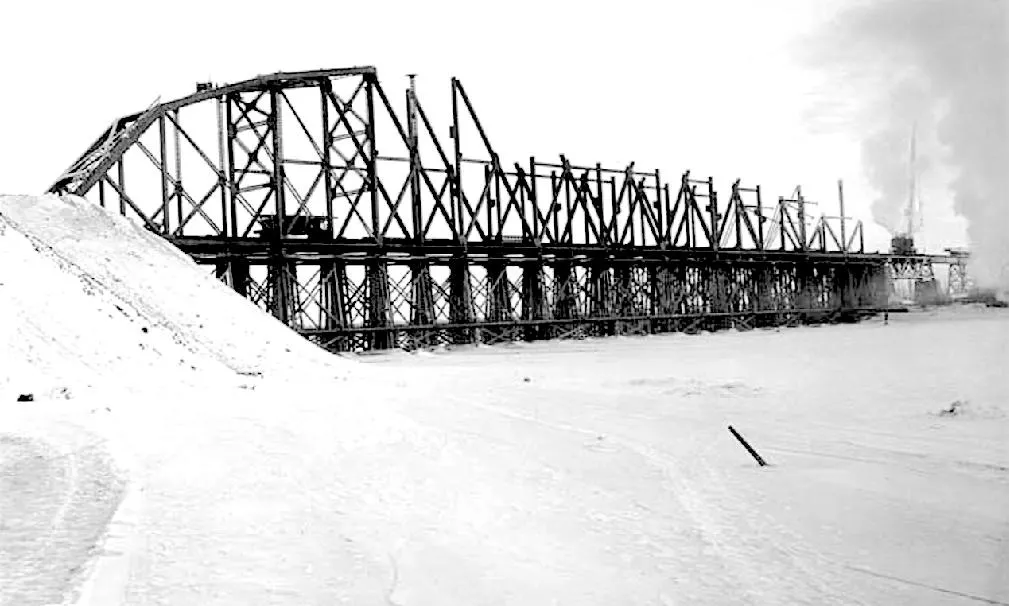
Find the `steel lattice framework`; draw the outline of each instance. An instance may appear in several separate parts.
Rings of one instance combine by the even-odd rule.
[[[410,84],[401,115],[383,88],[373,67],[270,74],[228,86],[198,85],[196,94],[116,120],[49,190],[85,196],[141,223],[202,263],[213,265],[218,277],[292,327],[333,350],[353,350],[455,343],[758,326],[854,317],[884,307],[893,268],[945,262],[964,268],[959,258],[916,255],[865,254],[861,223],[843,216],[810,218],[801,188],[768,204],[759,188],[733,183],[726,202],[719,202],[713,179],[684,174],[670,183],[657,171],[574,165],[562,154],[557,161],[502,164],[461,82],[451,80],[451,125],[441,137]]]

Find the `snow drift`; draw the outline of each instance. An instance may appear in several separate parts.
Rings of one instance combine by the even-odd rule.
[[[296,365],[307,369],[326,366],[346,368],[352,363],[319,350],[213,278],[207,271],[156,235],[79,197],[0,197],[0,315],[3,319],[2,338],[3,365],[0,369],[0,401],[11,400],[13,392],[66,397],[92,388],[158,389],[220,380],[224,377],[282,372]]]

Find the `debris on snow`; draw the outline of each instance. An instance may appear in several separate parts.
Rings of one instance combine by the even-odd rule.
[[[965,402],[959,400],[955,400],[950,404],[948,408],[943,408],[939,413],[940,416],[956,416],[962,413]]]

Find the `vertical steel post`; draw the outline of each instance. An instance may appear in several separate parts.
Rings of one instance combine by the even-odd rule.
[[[273,168],[272,182],[276,204],[278,219],[278,238],[283,239],[286,234],[287,229],[285,177],[283,142],[282,111],[279,90],[275,87],[271,87],[269,91],[271,107],[270,119],[272,134]]]
[[[695,223],[696,201],[693,193],[693,189],[690,185],[688,179],[689,172],[683,175],[681,185],[681,193],[684,203],[684,213],[683,217],[685,236],[685,244],[687,248],[693,248],[695,244]]]
[[[237,134],[233,118],[233,113],[232,109],[236,99],[238,98],[237,94],[233,93],[228,95],[226,99],[225,117],[227,124],[226,130],[227,138],[227,165],[229,185],[229,199],[231,222],[231,237],[238,238],[238,217],[237,212],[239,189],[235,179],[234,145]]]
[[[409,179],[411,203],[411,214],[413,226],[413,239],[416,244],[420,244],[423,238],[423,223],[421,207],[420,165],[419,150],[419,138],[417,124],[417,117],[415,79],[415,74],[408,74],[409,80],[409,88],[406,93],[407,117],[407,122],[409,145],[409,160],[410,172]]]
[[[530,205],[533,210],[532,217],[534,236],[534,241],[538,247],[542,239],[542,232],[546,231],[540,227],[540,208],[538,203],[536,163],[534,157],[530,156],[529,161],[529,189]]]
[[[558,208],[559,204],[558,199],[559,191],[557,185],[557,180],[556,171],[550,171],[550,212],[553,217],[553,225],[554,239],[557,244],[562,244],[564,235],[560,233],[560,222]]]
[[[735,221],[736,239],[736,244],[735,249],[740,250],[743,248],[742,237],[742,215],[745,211],[745,207],[742,201],[741,195],[739,193],[739,182],[737,181],[733,186],[732,203],[735,207],[734,217]]]
[[[668,211],[664,206],[663,199],[663,195],[660,173],[659,169],[655,169],[655,209],[656,225],[659,231],[657,235],[657,241],[654,243],[658,246],[663,246],[665,238],[664,229],[664,218]]]
[[[801,185],[797,190],[798,214],[800,246],[802,251],[806,251],[808,247],[807,245],[806,220],[805,205],[804,198],[801,191]]]
[[[719,215],[717,205],[717,196],[714,189],[713,182],[713,177],[709,177],[707,182],[709,197],[709,211],[711,223],[710,233],[711,235],[711,248],[715,251],[719,250],[720,244]]]
[[[843,181],[838,179],[838,189],[840,213],[840,235],[842,248],[842,252],[847,253],[848,249],[846,235],[846,226],[845,205],[843,187]]]
[[[595,180],[596,184],[597,206],[597,211],[599,222],[598,238],[602,240],[596,243],[603,246],[608,246],[609,242],[608,226],[606,222],[604,200],[602,173],[601,163],[597,163]]]
[[[273,258],[275,282],[270,286],[275,289],[277,319],[289,326],[292,320],[291,311],[292,295],[290,285],[293,276],[289,276],[288,265],[284,256],[283,243],[287,230],[284,159],[282,133],[282,114],[279,90],[271,85],[269,92],[271,106],[269,118],[272,137],[273,165],[272,184],[277,213],[277,226],[272,238],[274,245]]]
[[[119,208],[121,216],[125,216],[126,203],[125,200],[125,180],[124,157],[121,155],[117,163],[117,177],[119,188]]]
[[[175,164],[175,194],[177,211],[177,215],[179,223],[176,231],[176,235],[182,236],[184,227],[182,171],[181,140],[179,110],[175,109],[173,113]]]
[[[326,212],[328,224],[328,230],[330,238],[335,237],[335,227],[332,168],[332,156],[333,138],[330,123],[329,108],[330,102],[329,98],[332,88],[332,82],[328,79],[321,81],[320,89],[323,136],[323,163]],[[346,171],[353,167],[347,166]]]
[[[569,167],[563,170],[567,175],[562,177],[564,187],[565,205],[566,218],[565,223],[565,231],[568,235],[568,243],[573,244],[575,239],[574,235],[573,212],[570,187],[570,182],[572,175]]]
[[[786,231],[785,227],[786,223],[787,213],[784,197],[779,196],[777,213],[778,211],[779,219],[780,242],[779,247],[782,252],[786,249]]]
[[[617,196],[617,191],[615,177],[610,177],[609,181],[612,209],[612,224],[613,232],[609,236],[611,242],[613,242],[613,237],[614,233],[619,234],[619,212]],[[622,244],[622,242],[615,242],[618,244]]]
[[[494,177],[494,187],[495,193],[494,197],[495,203],[495,212],[498,240],[503,235],[504,231],[502,208],[502,189],[501,185],[502,171],[497,155],[495,153],[492,158],[493,166],[492,166]]]
[[[225,159],[226,133],[224,128],[223,111],[224,97],[218,97],[215,99],[216,107],[217,129],[218,159],[218,186],[220,189],[220,195],[222,215],[221,216],[222,222],[219,237],[227,237],[228,231],[228,202],[227,181],[225,171]]]
[[[369,155],[367,159],[368,183],[371,206],[371,224],[372,234],[377,244],[381,245],[383,241],[379,216],[379,194],[377,169],[378,153],[377,148],[374,103],[374,91],[377,81],[377,76],[369,73],[366,77],[366,93],[368,120],[366,127],[369,149]]]
[[[169,217],[170,213],[167,156],[167,148],[165,118],[162,114],[158,119],[159,131],[161,187],[162,202],[163,227],[162,231],[165,236],[170,235],[170,221]]]
[[[666,219],[663,225],[664,235],[664,244],[669,247],[672,247],[672,239],[673,235],[672,230],[672,226],[674,219],[674,210],[671,203],[669,183],[665,183],[663,186],[664,205],[666,210]]]
[[[454,76],[451,80],[452,92],[452,110],[454,149],[454,188],[453,211],[458,221],[459,244],[465,239],[465,220],[463,216],[463,194],[461,177],[462,159],[460,124],[458,106],[458,99],[457,80]]]
[[[493,240],[494,236],[493,227],[493,210],[494,202],[491,185],[492,177],[492,170],[490,166],[483,164],[484,184],[481,192],[486,192],[486,218],[487,228],[485,233],[485,237],[488,241]]]

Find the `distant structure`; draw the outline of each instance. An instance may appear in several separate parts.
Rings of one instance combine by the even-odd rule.
[[[901,223],[891,239],[891,254],[899,259],[890,264],[890,301],[905,304],[931,304],[965,298],[970,284],[967,272],[968,251],[961,249],[946,249],[948,270],[945,289],[941,288],[935,272],[933,258],[917,256],[915,238],[920,232],[923,226],[922,198],[919,183],[919,170],[916,146],[916,125],[912,125],[907,166],[908,170],[908,185],[907,198],[903,206]]]
[[[973,280],[969,277],[966,267],[969,256],[969,250],[962,248],[947,248],[946,251],[954,261],[949,266],[947,289],[948,294],[951,300],[966,300],[975,287]]]
[[[373,66],[270,74],[231,84],[200,83],[195,93],[116,120],[50,187],[49,192],[80,194],[137,222],[212,269],[216,277],[322,347],[341,351],[509,341],[757,327],[854,320],[887,308],[890,274],[955,261],[952,256],[911,253],[866,253],[861,222],[846,216],[839,186],[839,215],[814,217],[800,186],[789,197],[766,198],[759,185],[732,183],[726,196],[717,191],[713,179],[686,172],[668,181],[658,170],[576,164],[563,154],[550,161],[503,162],[461,81],[451,79],[451,118],[446,133],[435,125],[421,103],[413,77],[400,103],[387,94]]]
[[[915,246],[915,236],[920,230],[923,224],[923,219],[920,193],[918,185],[918,166],[916,150],[916,125],[913,125],[911,132],[908,165],[908,196],[903,207],[901,224],[891,240],[891,251],[895,254],[913,254],[917,252]]]

